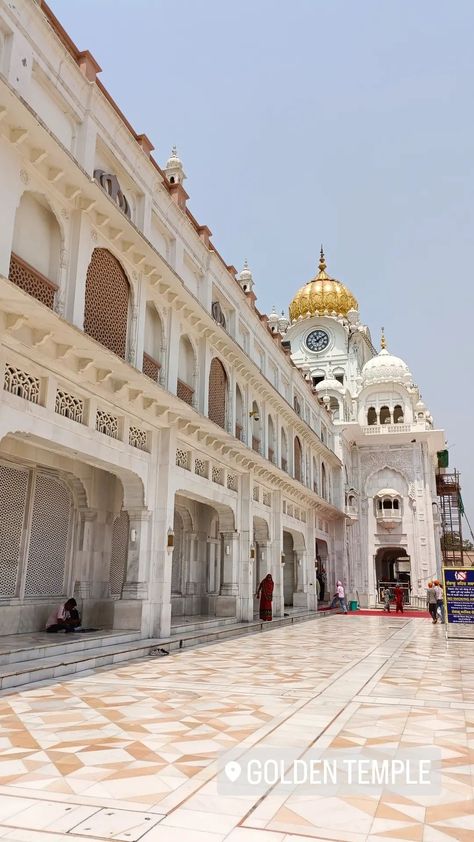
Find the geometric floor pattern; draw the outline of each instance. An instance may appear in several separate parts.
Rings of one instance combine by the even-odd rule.
[[[0,841],[45,842],[116,839],[131,842],[301,842],[312,840],[333,840],[343,842],[453,842],[474,842],[474,648],[471,641],[445,641],[444,628],[426,619],[336,616],[191,650],[161,659],[151,658],[57,682],[52,681],[0,696]],[[225,751],[266,747],[290,747],[302,756],[311,746],[334,749],[385,747],[419,749],[434,745],[442,757],[442,790],[437,796],[389,793],[337,796],[268,790],[261,796],[220,794],[217,781],[218,759]]]

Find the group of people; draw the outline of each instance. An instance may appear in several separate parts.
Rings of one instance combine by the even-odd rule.
[[[445,621],[444,614],[444,609],[443,590],[438,580],[429,581],[427,588],[427,607],[432,618],[433,624],[438,623],[438,616],[443,625]]]
[[[403,613],[404,597],[404,593],[402,588],[398,583],[393,592],[393,597],[392,592],[389,587],[385,587],[382,594],[384,605],[383,610],[390,613],[391,607],[391,603],[394,596],[394,600],[395,598],[396,613]]]

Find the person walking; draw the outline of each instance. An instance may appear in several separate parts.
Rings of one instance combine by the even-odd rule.
[[[445,624],[444,609],[443,589],[438,580],[435,580],[433,584],[434,584],[434,588],[436,593],[437,607],[437,615],[439,614],[441,624]]]
[[[427,601],[427,605],[429,612],[432,617],[433,624],[437,624],[437,596],[435,588],[433,582],[429,582],[428,584],[426,597]]]
[[[404,598],[403,590],[398,583],[394,591],[395,598],[396,604],[396,613],[403,613],[403,596]]]
[[[382,595],[384,600],[384,606],[383,610],[388,612],[389,614],[390,612],[391,591],[389,587],[385,587],[385,588]]]
[[[260,619],[266,621],[272,621],[272,604],[274,584],[271,574],[269,573],[261,582],[257,591],[257,597],[260,597],[259,612]]]
[[[348,612],[345,596],[345,590],[340,579],[337,582],[337,594],[339,601],[340,608],[343,610],[344,614],[347,614]]]

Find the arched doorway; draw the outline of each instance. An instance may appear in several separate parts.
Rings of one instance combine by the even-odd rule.
[[[296,565],[293,535],[289,532],[283,531],[283,544],[284,562],[283,579],[284,601],[284,606],[293,606],[294,593],[296,589]]]
[[[234,582],[228,583],[226,570],[233,553],[234,516],[232,510],[225,505],[190,496],[188,491],[181,491],[175,496],[174,543],[171,564],[171,603],[172,625],[176,626],[218,616],[236,616],[236,596],[232,586]]]
[[[267,573],[271,573],[271,561],[268,550],[269,532],[268,522],[263,518],[256,516],[253,519],[253,541],[255,552],[252,567],[252,593],[254,596],[254,614],[258,609],[258,601],[255,597],[256,592],[259,584]]]
[[[387,586],[394,588],[398,583],[405,590],[405,603],[409,604],[410,600],[411,584],[411,565],[410,558],[403,547],[380,547],[375,555],[376,587],[377,591],[376,596],[378,602],[383,602],[382,591]]]

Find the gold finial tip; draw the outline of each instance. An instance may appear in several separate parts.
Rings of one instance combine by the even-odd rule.
[[[381,350],[386,350],[386,340],[384,331],[384,327],[382,327],[381,332]]]
[[[324,271],[326,268],[326,262],[323,247],[321,244],[320,254],[319,269],[320,271]]]

